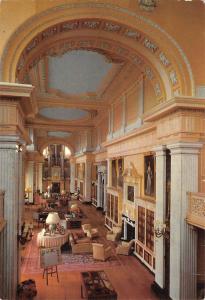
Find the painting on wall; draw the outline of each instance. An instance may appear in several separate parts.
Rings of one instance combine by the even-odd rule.
[[[127,186],[127,199],[130,201],[134,202],[134,186]]]
[[[154,157],[153,155],[149,155],[144,157],[144,194],[151,197],[155,196],[155,164]]]

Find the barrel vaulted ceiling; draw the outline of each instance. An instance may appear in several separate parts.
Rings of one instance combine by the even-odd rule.
[[[133,78],[137,78],[143,75],[150,81],[154,89],[158,102],[166,100],[165,85],[169,87],[169,93],[180,94],[181,82],[178,77],[178,69],[174,65],[172,57],[167,55],[154,41],[141,32],[118,23],[97,19],[81,19],[60,23],[50,27],[37,35],[27,46],[22,53],[19,60],[16,74],[18,82],[29,83],[36,87],[34,95],[38,108],[36,116],[28,116],[27,123],[37,131],[39,127],[47,132],[54,131],[77,132],[82,129],[91,129],[95,124],[95,117],[107,110],[112,101],[123,91],[121,85],[123,81],[123,88],[129,85]],[[137,44],[139,51],[133,50]],[[148,60],[144,54],[147,54]]]

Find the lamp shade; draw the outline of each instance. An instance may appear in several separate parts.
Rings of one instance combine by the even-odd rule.
[[[60,220],[59,216],[57,212],[53,212],[49,213],[46,219],[46,224],[50,224],[48,225],[53,224],[57,224],[61,221]]]

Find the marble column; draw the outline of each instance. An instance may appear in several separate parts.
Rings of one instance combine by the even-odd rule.
[[[162,145],[153,149],[155,151],[156,155],[156,199],[155,220],[159,221],[163,225],[165,221],[165,216],[166,194],[166,147]],[[164,239],[165,238],[161,237],[159,238],[155,238],[155,255],[156,259],[155,272],[155,281],[163,290],[164,286],[164,276],[165,278],[164,269],[164,250],[165,252],[164,245]]]
[[[22,185],[22,161],[22,153],[17,151],[16,145],[17,145],[19,140],[18,137],[13,136],[11,137],[5,137],[1,136],[0,139],[0,184],[1,188],[5,191],[4,212],[4,217],[7,223],[5,228],[3,237],[4,241],[4,246],[3,257],[0,258],[4,261],[3,274],[3,285],[2,298],[5,299],[12,300],[16,299],[16,292],[17,284],[19,280],[19,271],[20,267],[19,254],[19,244],[17,238],[20,228],[21,220],[19,219],[21,207],[23,202],[21,197],[22,193],[21,189]]]
[[[38,162],[38,170],[37,185],[37,189],[41,191],[39,192],[42,193],[43,179],[43,164],[42,162]]]
[[[28,189],[29,189],[29,203],[33,203],[33,199],[34,185],[34,161],[28,161],[27,164],[25,179],[25,188]]]
[[[63,151],[60,152],[60,161],[61,171],[61,175],[60,175],[63,179],[64,177],[64,148]],[[62,147],[64,147],[63,145]]]
[[[70,192],[73,193],[75,192],[75,161],[72,157],[70,160]]]
[[[3,258],[4,252],[4,229],[0,230],[0,297],[2,300],[3,296],[3,287],[4,283],[3,278],[4,262]],[[5,195],[4,191],[0,190],[0,221],[3,217],[4,220],[4,195]]]
[[[112,161],[109,157],[107,160],[107,187],[111,187],[112,185]]]
[[[104,189],[103,194],[104,192],[104,198],[103,211],[105,212],[107,209],[107,172],[105,171],[103,175],[104,181]]]
[[[197,232],[186,222],[187,206],[187,192],[198,192],[198,155],[201,144],[187,143],[179,143],[167,146],[171,152],[171,199],[170,222],[170,296],[173,300],[177,299],[196,299],[196,282],[197,260]]]
[[[89,202],[91,202],[91,170],[92,162],[90,161],[86,161],[85,164],[85,190],[84,201]]]
[[[102,179],[101,172],[98,171],[98,178],[97,193],[97,207],[100,207],[98,208],[102,207],[101,204],[102,200],[101,199],[102,195],[101,192],[102,186],[101,188],[102,183]]]

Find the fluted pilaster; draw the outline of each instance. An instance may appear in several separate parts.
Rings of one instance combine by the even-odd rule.
[[[152,150],[154,150],[156,154],[156,197],[157,201],[156,202],[155,219],[163,224],[165,220],[164,221],[165,215],[166,192],[166,147],[164,146],[160,146]],[[155,255],[156,259],[155,274],[155,282],[162,288],[164,288],[164,254],[164,241],[163,237],[159,238],[155,238]]]
[[[170,229],[170,297],[173,299],[196,299],[196,278],[197,248],[197,233],[186,223],[187,201],[187,192],[198,192],[198,155],[201,144],[181,143],[176,144],[168,146],[171,151],[171,206]]]
[[[71,158],[70,161],[70,192],[73,193],[75,192],[75,160]]]
[[[111,187],[112,183],[112,161],[109,157],[107,160],[107,187]]]
[[[33,203],[33,199],[34,185],[35,176],[34,167],[34,161],[28,161],[27,164],[26,172],[25,177],[25,188],[28,189],[29,189],[29,194],[28,192],[29,199],[28,199],[30,203]]]
[[[5,191],[4,212],[4,217],[7,222],[3,237],[4,243],[4,249],[2,258],[4,262],[3,273],[3,299],[15,300],[16,296],[16,289],[19,277],[19,246],[17,238],[17,235],[20,228],[21,220],[20,218],[21,214],[20,212],[22,208],[22,182],[22,153],[16,151],[16,147],[18,139],[13,136],[13,140],[9,142],[3,141],[0,140],[0,187]],[[7,138],[11,140],[11,137]]]
[[[102,186],[101,188],[102,182],[102,177],[101,172],[98,171],[98,178],[97,193],[97,207],[102,207],[101,203],[102,203],[101,197],[102,199],[102,194],[101,190],[102,192]]]
[[[38,171],[37,184],[37,189],[41,191],[39,192],[42,192],[42,188],[43,178],[42,179],[43,171],[43,163],[41,162],[38,163],[38,169],[37,167]]]
[[[83,200],[90,202],[91,200],[91,168],[92,162],[90,161],[86,161],[85,166],[85,199]]]
[[[104,175],[104,192],[103,190],[104,194],[104,198],[103,211],[105,212],[107,209],[107,172],[105,172]]]

